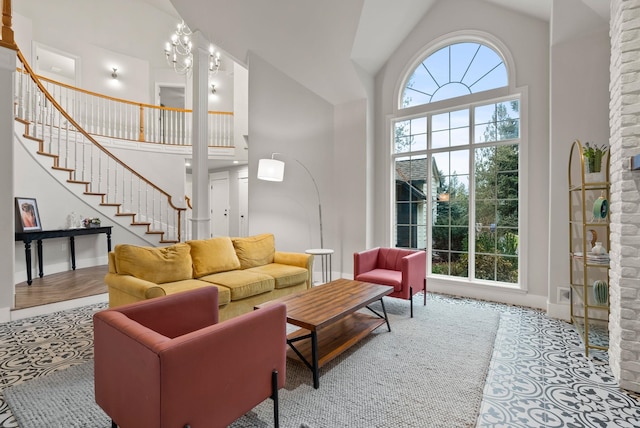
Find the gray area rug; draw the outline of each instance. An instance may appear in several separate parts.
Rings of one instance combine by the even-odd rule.
[[[448,303],[442,300],[429,300],[425,308],[419,295],[414,304],[414,319],[409,318],[408,302],[395,299],[385,300],[391,323],[391,333],[383,325],[357,345],[320,369],[320,388],[316,391],[312,385],[311,372],[299,362],[287,361],[287,385],[279,392],[281,428],[384,427],[475,427],[499,321],[498,312],[465,304]],[[110,420],[95,403],[93,397],[93,364],[89,362],[5,389],[4,395],[21,428],[64,427],[110,427]],[[273,427],[272,403],[269,398],[230,426],[235,428]]]

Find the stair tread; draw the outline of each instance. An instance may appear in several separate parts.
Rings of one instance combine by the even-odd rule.
[[[134,216],[137,214],[135,213],[117,213],[114,215],[119,216]]]
[[[69,183],[79,184],[83,184],[87,185],[91,183],[86,181],[73,180],[71,179],[66,181]]]
[[[37,154],[45,156],[57,158],[58,156],[59,155],[52,154],[47,152],[39,151],[38,150]]]

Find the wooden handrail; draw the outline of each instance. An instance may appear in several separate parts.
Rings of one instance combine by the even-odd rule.
[[[80,88],[57,81],[40,75],[36,75],[41,81],[45,81],[69,89],[100,98],[121,103],[138,106],[142,108],[152,108],[160,110],[173,111],[184,113],[192,113],[192,109],[175,108],[144,103],[123,99],[106,95]],[[209,114],[234,115],[234,112],[216,111],[208,111]],[[18,71],[22,71],[19,68]]]
[[[153,132],[158,130],[153,126],[153,118],[166,118],[167,123],[175,125],[175,120],[182,121],[184,117],[192,114],[193,110],[189,109],[168,107],[139,102],[110,96],[79,88],[43,76],[37,75],[38,79],[48,85],[47,87],[51,90],[51,94],[55,94],[59,90],[69,91],[77,97],[88,97],[93,100],[94,104],[100,106],[111,104],[115,105],[117,109],[122,111],[128,109],[131,113],[135,108],[138,124],[137,129],[129,128],[129,137],[141,142],[150,142],[154,143],[159,142],[158,139],[152,137],[160,137]],[[218,120],[224,117],[231,118],[234,116],[233,112],[213,111],[208,111],[209,121],[219,124]],[[222,125],[209,136],[215,138],[221,130],[228,129]],[[180,144],[184,145],[189,143],[184,139]],[[144,127],[151,125],[150,132]],[[91,132],[91,128],[84,128],[89,132]],[[230,119],[223,119],[223,124]],[[175,135],[172,140],[175,144]],[[147,141],[148,137],[152,141]],[[117,137],[116,135],[107,135]]]
[[[12,13],[11,0],[3,0],[2,5],[2,30],[1,32],[2,38],[0,41],[0,46],[15,50],[18,50],[14,37],[14,32],[12,28]]]

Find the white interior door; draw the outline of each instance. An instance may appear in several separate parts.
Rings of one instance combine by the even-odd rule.
[[[211,237],[222,236],[229,236],[229,217],[230,213],[229,192],[229,175],[227,171],[210,174],[210,196],[211,218]]]
[[[244,237],[248,235],[248,177],[240,177],[238,180],[238,188],[239,206],[238,208],[239,216],[238,220],[240,236]]]

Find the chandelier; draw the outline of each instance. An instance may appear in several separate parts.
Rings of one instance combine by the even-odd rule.
[[[166,43],[164,51],[167,62],[173,67],[174,71],[180,74],[187,74],[191,72],[193,64],[193,55],[192,51],[193,45],[191,39],[192,32],[188,26],[182,20],[177,26],[175,31],[172,35],[169,42]],[[215,52],[212,44],[209,48],[209,62],[208,66],[209,72],[214,74],[218,72],[221,64],[219,52]]]

